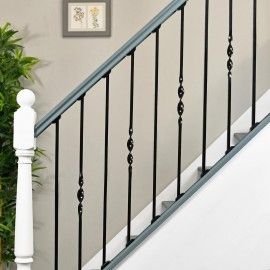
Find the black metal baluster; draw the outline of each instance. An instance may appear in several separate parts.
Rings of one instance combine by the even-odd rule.
[[[256,90],[257,70],[257,0],[253,0],[253,67],[252,86],[252,118],[251,129],[253,129],[256,125]]]
[[[232,44],[233,38],[233,0],[229,0],[229,35],[228,39],[229,45],[228,44],[227,54],[229,58],[227,62],[228,76],[228,100],[227,119],[227,148],[226,153],[227,153],[232,149],[231,144],[231,102],[232,82],[232,73],[233,63],[232,59],[233,53],[233,48]]]
[[[80,135],[79,164],[79,189],[77,193],[77,197],[79,202],[78,207],[79,224],[78,225],[79,229],[78,238],[78,270],[81,270],[82,266],[82,219],[83,207],[82,203],[84,198],[84,192],[83,187],[84,183],[83,170],[83,153],[84,133],[84,96],[82,96],[80,100]]]
[[[54,253],[55,251],[54,258],[54,269],[57,270],[58,270],[58,252],[59,244],[58,246],[59,230],[59,119],[61,118],[58,118],[55,122],[55,236],[54,234],[55,240],[55,248]]]
[[[158,115],[158,100],[159,80],[159,33],[160,25],[154,32],[156,37],[155,44],[155,91],[154,120],[154,140],[153,161],[153,189],[152,218],[152,223],[156,221],[157,220],[159,216],[156,215],[156,199],[157,179],[157,135]]]
[[[182,147],[182,123],[183,119],[182,116],[184,112],[184,104],[182,100],[184,95],[183,78],[183,73],[184,53],[184,16],[185,6],[182,6],[181,11],[181,23],[180,44],[180,72],[179,81],[180,87],[179,85],[178,92],[179,102],[177,107],[178,115],[179,115],[178,122],[178,158],[177,179],[177,198],[175,199],[179,199],[181,196],[181,177]]]
[[[205,5],[205,41],[204,62],[204,84],[203,105],[203,140],[202,146],[203,144],[202,151],[202,176],[206,174],[207,173],[206,166],[206,149],[207,143],[206,145],[207,135],[207,102],[208,82],[208,44],[209,14],[209,0],[206,0]]]
[[[134,50],[130,53],[131,57],[131,69],[130,90],[130,110],[129,131],[129,138],[127,142],[127,146],[129,153],[127,157],[127,161],[129,165],[128,168],[128,205],[127,226],[127,246],[132,242],[131,239],[131,214],[132,194],[132,172],[133,166],[132,168],[133,160],[133,156],[132,151],[134,147],[134,142],[132,137],[133,135],[133,107],[134,101],[133,103],[134,95],[134,54],[135,50]]]
[[[102,269],[106,267],[110,262],[106,260],[106,252],[107,232],[107,198],[108,178],[108,141],[109,121],[109,98],[110,78],[110,72],[105,75],[106,81],[106,95],[105,116],[105,140],[104,161],[104,194],[103,215],[103,249],[102,260],[103,266],[102,264]]]

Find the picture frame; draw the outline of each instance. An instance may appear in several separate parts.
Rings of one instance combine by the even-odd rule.
[[[107,37],[111,36],[111,0],[63,0],[63,37]]]

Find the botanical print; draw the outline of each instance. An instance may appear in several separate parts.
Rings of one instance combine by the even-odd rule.
[[[73,32],[78,32],[76,31],[85,32],[97,32],[106,31],[106,2],[70,2],[68,5],[68,31]]]
[[[90,9],[90,15],[92,18],[92,25],[94,29],[100,28],[99,27],[99,25],[98,16],[100,12],[98,8],[96,7],[94,7]]]
[[[106,4],[104,3],[94,3],[94,2],[88,5],[88,26],[89,30],[94,31],[105,31],[106,29]]]
[[[78,21],[82,23],[82,19],[84,18],[85,14],[82,9],[81,7],[75,7],[74,9],[75,13],[76,14],[72,17],[76,20],[74,21]]]
[[[69,31],[79,31],[77,30],[83,31],[87,30],[87,20],[86,16],[87,8],[85,5],[81,4],[76,4],[74,3],[69,5]]]

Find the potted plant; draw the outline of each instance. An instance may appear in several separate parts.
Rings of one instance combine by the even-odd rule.
[[[1,238],[0,243],[1,269],[12,269],[12,265],[14,260],[14,241],[15,219],[16,189],[17,165],[13,148],[13,115],[18,107],[16,100],[17,93],[22,89],[22,79],[31,80],[33,81],[31,74],[33,67],[38,63],[38,59],[34,57],[25,56],[23,52],[23,48],[20,44],[21,39],[15,37],[17,32],[11,28],[10,24],[7,23],[0,28],[0,236]],[[40,168],[37,164],[37,158],[35,158],[36,167],[34,166],[35,170]]]

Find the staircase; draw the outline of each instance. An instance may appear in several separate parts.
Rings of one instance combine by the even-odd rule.
[[[152,227],[145,229],[147,226],[144,221],[149,221],[149,216],[152,210],[152,204],[149,204],[141,213],[136,216],[132,222],[133,232],[137,233],[134,237],[136,238],[135,243],[140,246],[148,245],[148,239],[152,239],[152,235],[155,234],[155,229],[160,229],[166,226],[168,220],[178,218],[178,216],[182,217],[182,212],[177,210],[183,205],[192,204],[193,197],[197,195],[201,191],[200,187],[209,182],[224,166],[233,159],[235,152],[237,156],[243,147],[248,148],[250,139],[262,130],[258,127],[253,135],[248,131],[246,138],[241,138],[241,142],[237,139],[239,131],[244,131],[249,122],[251,111],[250,107],[238,120],[233,123],[232,128],[233,136],[232,140],[235,146],[233,155],[224,157],[224,146],[227,136],[226,131],[214,142],[207,148],[209,164],[215,164],[209,172],[208,177],[204,178],[205,182],[200,179],[201,171],[198,171],[201,161],[201,155],[187,168],[182,173],[182,183],[185,190],[187,185],[189,195],[185,198],[185,194],[177,205],[172,199],[175,195],[176,185],[177,179],[168,186],[162,193],[157,196],[157,205],[160,206],[158,212],[163,213],[159,222],[163,223],[156,227]],[[126,227],[108,243],[109,256],[113,257],[119,253],[125,258],[120,262],[115,259],[114,263],[122,263],[126,265],[125,261],[129,262],[129,258],[128,254],[134,255],[134,248],[122,251],[125,247],[125,243]],[[269,89],[257,102],[257,119],[264,123],[261,128],[266,125],[269,119],[268,112],[269,114],[270,93]],[[101,251],[84,266],[83,270],[97,269],[102,257]],[[161,254],[152,254],[149,258],[156,257],[164,258],[163,253],[163,247],[159,250]],[[171,246],[167,242],[159,246]],[[153,265],[147,269],[154,269],[158,267]],[[233,186],[229,181],[224,179],[228,183],[228,187]],[[204,210],[211,208],[212,204],[209,204]],[[135,253],[140,252],[141,248],[137,248]],[[235,178],[237,178],[238,173],[234,171]],[[223,196],[221,190],[218,195]],[[166,263],[166,257],[162,263]],[[122,269],[134,269],[127,267]],[[196,267],[195,269],[200,269],[200,267]],[[167,268],[171,270],[176,268]],[[181,225],[178,224],[176,229]],[[185,258],[180,257],[185,261]],[[166,250],[170,250],[168,247]]]
[[[258,269],[269,269],[270,263],[269,253],[270,243],[270,236],[269,229],[270,222],[269,191],[270,187],[268,165],[270,144],[269,143],[270,127],[269,122],[269,116],[260,123],[265,124],[264,128],[252,138],[250,133],[245,139],[251,139],[249,143],[228,160],[224,159],[211,169],[215,171],[218,164],[220,170],[208,180],[202,179],[204,187],[198,190],[184,203],[177,202],[168,210],[171,214],[159,229],[154,232],[133,252],[120,263],[117,268],[121,270],[150,269],[165,269],[170,270],[179,269],[179,265],[184,269],[198,269],[202,270],[215,269],[223,270],[230,269],[245,269],[249,270]],[[231,152],[246,143],[244,138]]]
[[[188,7],[188,0],[174,0],[167,6],[141,30],[75,89],[43,118],[36,124],[36,114],[32,107],[35,101],[35,95],[29,90],[22,90],[18,95],[18,103],[20,107],[14,114],[14,146],[18,160],[18,177],[15,254],[18,270],[30,270],[33,260],[33,224],[31,163],[36,147],[36,139],[50,127],[54,127],[55,132],[54,145],[55,149],[54,160],[55,193],[54,198],[54,259],[54,270],[59,270],[59,232],[60,228],[59,219],[59,191],[60,187],[59,162],[61,161],[60,134],[61,117],[77,103],[79,107],[79,131],[80,137],[79,144],[78,189],[77,193],[78,205],[78,227],[77,252],[76,256],[78,270],[113,269],[119,266],[122,269],[151,269],[159,266],[152,264],[144,264],[139,268],[128,266],[129,257],[131,253],[131,262],[136,256],[138,246],[146,242],[142,247],[142,251],[148,244],[146,240],[151,234],[155,238],[158,233],[157,228],[165,228],[164,223],[171,217],[175,218],[175,214],[188,200],[192,201],[193,195],[199,194],[202,187],[215,178],[228,162],[232,162],[244,147],[269,124],[270,116],[258,117],[257,103],[257,1],[253,0],[253,26],[252,77],[246,79],[251,79],[252,83],[250,96],[252,97],[250,111],[246,113],[251,121],[244,130],[235,130],[232,121],[233,60],[233,0],[228,0],[228,29],[227,66],[223,73],[227,75],[227,84],[228,90],[226,103],[227,111],[227,126],[221,140],[224,146],[218,158],[210,162],[211,145],[207,150],[207,124],[210,117],[207,113],[208,105],[208,98],[209,22],[209,0],[205,0],[205,10],[204,61],[204,74],[202,116],[202,150],[201,155],[195,163],[197,174],[196,179],[186,188],[185,172],[182,165],[183,146],[182,142],[183,130],[185,83],[185,65],[184,58],[186,45],[185,40],[185,11]],[[151,212],[146,221],[147,225],[134,234],[135,228],[132,213],[133,158],[135,145],[134,140],[134,87],[136,79],[135,72],[136,49],[150,36],[154,36],[154,99],[153,152],[152,201],[148,208]],[[161,27],[168,19],[179,14],[180,20],[179,34],[180,38],[179,51],[179,82],[177,91],[178,97],[177,113],[178,117],[178,142],[176,146],[177,152],[177,177],[173,185],[174,195],[165,200],[159,200],[162,196],[157,193],[157,162],[159,95],[160,57],[160,35]],[[128,59],[130,71],[129,99],[129,126],[127,132],[127,158],[128,184],[127,195],[128,199],[127,208],[127,225],[125,229],[124,245],[112,250],[112,246],[108,241],[108,166],[110,127],[110,96],[112,71],[121,63],[123,59]],[[102,249],[98,255],[100,264],[94,268],[91,263],[84,266],[82,259],[83,249],[84,193],[85,185],[84,174],[85,110],[86,94],[91,92],[94,86],[104,81],[105,90],[104,153],[103,202],[102,217],[103,225],[101,230],[102,238]],[[152,256],[159,256],[153,252]],[[162,212],[158,211],[161,206]]]

